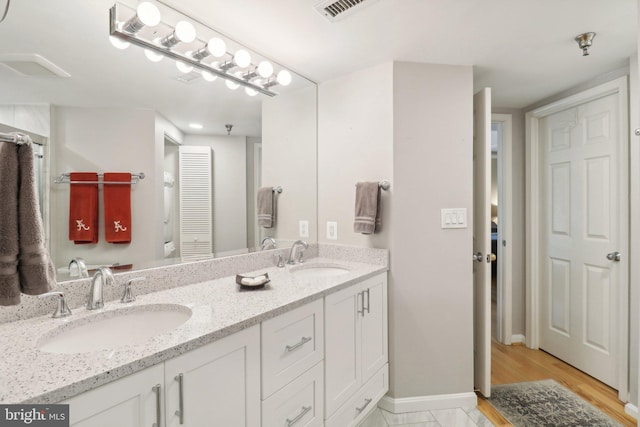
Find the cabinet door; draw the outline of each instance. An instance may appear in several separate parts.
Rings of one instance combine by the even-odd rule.
[[[260,427],[260,381],[259,324],[250,328],[169,360],[165,364],[165,375],[167,418],[166,427],[209,427],[214,426],[237,427]],[[182,395],[180,391],[180,374],[182,382]]]
[[[361,285],[355,285],[325,297],[325,397],[326,419],[339,408],[338,407],[357,391],[361,384],[361,370],[360,365],[361,349],[360,330],[361,326],[362,292]]]
[[[158,399],[158,393],[162,393],[164,380],[164,364],[159,364],[74,397],[60,403],[69,404],[70,426],[77,427],[144,427],[156,425],[158,412],[158,404],[162,405],[162,399]],[[153,388],[160,384],[160,390]],[[159,407],[162,415],[163,408]]]
[[[365,382],[380,370],[388,361],[388,338],[387,293],[387,280],[386,273],[369,279],[363,282],[364,302],[364,314],[361,319],[362,323],[362,381]]]

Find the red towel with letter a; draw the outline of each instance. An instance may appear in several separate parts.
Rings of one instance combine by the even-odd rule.
[[[70,173],[70,198],[69,221],[69,240],[73,240],[75,244],[89,244],[98,242],[98,175],[94,172],[77,172],[75,173]],[[88,181],[93,183],[87,184],[76,184],[72,182]]]
[[[110,243],[131,243],[131,202],[130,198],[131,190],[131,173],[104,173],[104,203],[105,235],[106,241]],[[109,184],[109,182],[118,182],[118,184]]]

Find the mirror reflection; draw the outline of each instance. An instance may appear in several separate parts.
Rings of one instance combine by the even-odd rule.
[[[119,50],[109,41],[109,10],[114,1],[100,0],[90,2],[25,0],[13,3],[5,20],[0,25],[0,37],[4,42],[0,48],[0,124],[5,129],[19,129],[37,137],[43,151],[42,184],[43,212],[51,256],[62,272],[72,258],[81,257],[91,266],[118,264],[138,268],[208,256],[226,256],[256,249],[264,237],[274,237],[282,247],[301,237],[312,242],[316,240],[316,84],[292,72],[291,85],[271,88],[278,96],[248,96],[244,90],[230,90],[221,77],[210,83],[200,72],[182,73],[169,57],[153,63],[138,45]],[[72,193],[68,175],[63,183],[54,183],[61,174],[96,172],[100,183],[106,172],[143,173],[145,178],[130,186],[130,229],[119,223],[130,232],[130,242],[110,243],[105,218],[105,186],[98,183],[97,242],[71,241],[74,224],[70,215]],[[275,207],[273,227],[268,228],[258,225],[258,189],[281,187],[283,192],[274,194]],[[242,47],[231,39],[226,39],[229,53]],[[301,224],[307,223],[308,236],[300,236]],[[253,53],[255,64],[269,58]],[[131,1],[125,4],[134,11],[139,2]],[[161,11],[166,2],[155,2]],[[276,69],[286,68],[274,62]]]

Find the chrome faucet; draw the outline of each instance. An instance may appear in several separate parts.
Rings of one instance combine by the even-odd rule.
[[[114,284],[114,277],[110,268],[106,267],[99,267],[93,277],[87,303],[87,310],[92,310],[99,309],[104,307],[103,290],[103,286],[107,285],[110,286]]]
[[[303,261],[303,251],[308,248],[308,242],[301,240],[297,240],[292,245],[287,263],[291,265],[296,264]],[[301,247],[299,254],[298,253],[297,248]]]
[[[89,276],[86,264],[83,258],[77,257],[71,260],[68,267],[70,276],[73,277],[87,278]]]
[[[270,237],[266,237],[262,239],[261,244],[261,250],[265,250],[270,248],[272,249],[276,249],[277,247],[277,243],[274,238]]]

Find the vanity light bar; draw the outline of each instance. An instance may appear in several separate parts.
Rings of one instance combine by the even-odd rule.
[[[128,32],[122,29],[122,24],[117,21],[117,10],[118,4],[114,4],[110,10],[110,35],[114,37],[175,60],[200,70],[222,78],[271,97],[278,95],[269,89],[272,85],[266,87],[252,82],[240,76],[224,72],[225,71],[199,61],[197,55],[191,56],[144,39],[136,33]]]

